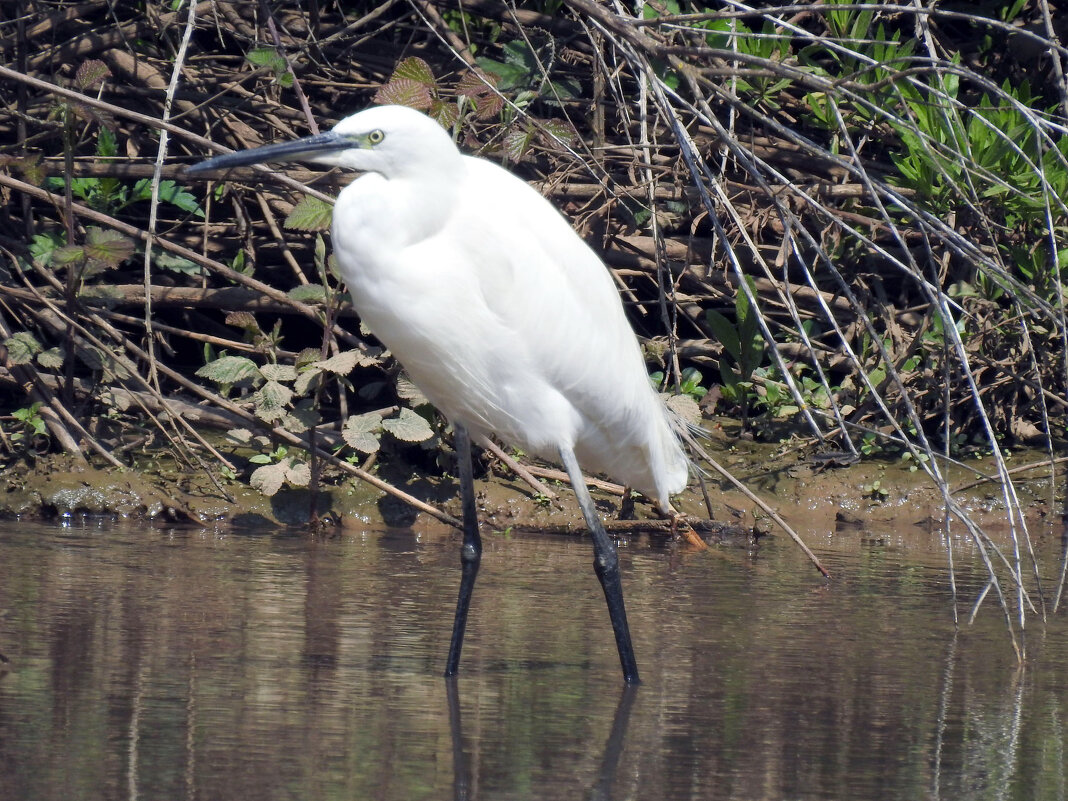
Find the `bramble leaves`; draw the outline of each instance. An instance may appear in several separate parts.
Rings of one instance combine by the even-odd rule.
[[[397,79],[408,79],[429,86],[437,85],[431,68],[426,61],[418,57],[409,57],[400,62],[395,68],[390,81]]]
[[[396,384],[396,390],[399,398],[409,402],[412,407],[418,407],[429,403],[429,401],[418,387],[403,375],[398,377]]]
[[[432,92],[426,85],[409,79],[402,78],[392,80],[377,91],[374,97],[375,102],[385,105],[389,104],[400,105],[422,111],[429,109],[433,100]]]
[[[506,159],[513,161],[519,161],[528,149],[534,137],[534,133],[533,129],[516,129],[511,131],[505,136],[503,146]]]
[[[179,185],[173,180],[160,180],[158,194],[159,199],[170,204],[199,218],[203,219],[205,214],[195,195],[186,188]],[[136,182],[130,192],[130,202],[147,200],[151,199],[151,179],[145,178]]]
[[[54,347],[43,351],[37,356],[37,361],[43,368],[56,370],[60,369],[63,365],[65,357],[64,351],[58,347]]]
[[[226,355],[206,364],[196,371],[196,375],[222,385],[230,385],[245,380],[256,378],[260,376],[260,371],[255,362],[245,357]]]
[[[425,418],[408,408],[401,408],[398,417],[382,420],[382,428],[398,439],[408,442],[421,442],[431,438],[434,432]]]
[[[304,196],[294,207],[286,218],[284,225],[287,229],[306,231],[325,231],[330,229],[332,220],[333,205],[311,196]]]
[[[13,364],[22,365],[30,363],[36,355],[42,351],[42,346],[30,333],[22,331],[16,333],[5,340],[3,344],[7,349],[9,358]]]
[[[438,87],[431,68],[423,59],[416,57],[408,57],[397,64],[388,82],[379,88],[373,99],[375,103],[384,105],[389,104],[401,105],[421,111],[427,111],[438,95]]]
[[[230,312],[226,317],[224,321],[226,325],[237,327],[253,333],[259,333],[261,330],[253,314],[247,311]]]
[[[74,84],[80,91],[85,92],[99,87],[105,79],[111,76],[111,72],[104,62],[96,59],[91,59],[81,63],[75,73]]]
[[[341,375],[347,375],[356,367],[360,360],[361,352],[354,350],[339,353],[325,360],[314,362],[313,367],[320,370],[331,372]]]
[[[469,70],[462,75],[456,86],[456,91],[458,95],[472,99],[475,104],[476,118],[483,120],[492,118],[500,113],[504,106],[504,98],[496,89],[498,77],[482,70]]]
[[[252,399],[255,404],[255,413],[257,417],[269,422],[279,419],[286,414],[286,407],[292,399],[294,393],[292,389],[277,381],[269,380],[258,390],[252,395]]]
[[[702,420],[702,413],[697,401],[689,394],[673,394],[665,397],[665,403],[677,416],[687,423],[694,425],[699,425]]]
[[[287,294],[292,300],[304,303],[325,303],[327,298],[327,290],[323,285],[316,283],[303,284],[293,288]]]
[[[294,77],[284,57],[274,48],[262,47],[252,50],[246,54],[246,59],[255,66],[268,68],[274,75],[276,81],[283,87],[291,87],[294,81]]]
[[[278,463],[263,465],[255,470],[250,477],[250,485],[269,496],[275,495],[285,482],[295,486],[302,487],[309,484],[311,476],[308,464],[297,460],[292,456],[284,456]]]
[[[132,255],[135,249],[134,242],[129,238],[115,231],[89,226],[86,233],[86,240],[83,250],[85,257],[91,265],[109,268],[115,268]]]
[[[374,433],[381,428],[382,416],[376,412],[348,417],[342,429],[342,435],[345,442],[351,447],[365,454],[371,454],[377,452],[380,446],[379,437]]]
[[[297,376],[297,369],[291,365],[277,364],[266,364],[259,368],[261,375],[269,381],[291,381],[295,380]]]

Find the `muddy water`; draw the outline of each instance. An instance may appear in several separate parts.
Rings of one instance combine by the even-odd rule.
[[[752,558],[741,552],[686,553],[638,538],[621,549],[632,628],[645,683],[635,693],[622,692],[613,644],[586,543],[576,538],[488,535],[460,679],[452,688],[441,677],[458,574],[457,539],[447,534],[368,530],[325,541],[285,532],[214,532],[78,523],[63,528],[4,522],[0,527],[0,651],[8,660],[0,677],[0,798],[5,799],[728,799],[906,799],[1063,798],[1067,790],[1064,715],[1068,700],[1068,626],[1062,616],[1028,630],[1029,666],[1018,670],[997,610],[986,607],[973,626],[953,631],[944,553],[939,545],[904,548],[891,533],[878,537],[850,534],[819,549],[835,579],[823,584],[786,542],[772,542]],[[962,594],[974,596],[982,581],[971,550],[960,544],[955,555]]]

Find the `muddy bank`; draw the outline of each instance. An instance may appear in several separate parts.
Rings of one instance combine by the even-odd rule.
[[[135,469],[120,470],[78,466],[66,456],[42,456],[10,462],[0,472],[0,516],[30,518],[94,515],[214,524],[306,526],[313,512],[309,490],[284,488],[270,498],[248,486],[246,476],[231,480],[178,470],[164,453],[144,461]],[[846,460],[815,455],[807,448],[745,441],[730,424],[712,429],[709,454],[805,535],[818,538],[854,532],[877,538],[887,531],[940,532],[944,526],[942,495],[922,470],[910,469],[909,461],[868,459],[847,465]],[[481,518],[491,530],[569,531],[585,528],[567,486],[548,480],[547,484],[558,496],[551,499],[537,493],[498,460],[488,459],[476,483]],[[325,526],[448,526],[390,495],[357,480],[328,474],[316,499],[315,511]],[[711,540],[727,539],[743,544],[765,534],[777,534],[776,527],[751,501],[709,469],[705,482],[711,502],[713,524],[701,534]],[[958,502],[982,525],[997,530],[1005,525],[1005,505],[998,484],[983,479],[994,471],[990,460],[974,459],[965,464],[943,466]],[[455,478],[428,474],[400,462],[380,466],[378,477],[456,518],[460,515]],[[1041,453],[1020,451],[1010,457],[1010,469],[1032,464],[1037,468],[1015,475],[1022,505],[1037,523],[1060,509]],[[620,520],[621,497],[594,490],[595,499],[612,527],[623,533],[644,528],[638,523]],[[695,480],[675,502],[686,515],[709,519],[702,493]],[[634,510],[637,519],[654,517],[651,507],[639,502]]]

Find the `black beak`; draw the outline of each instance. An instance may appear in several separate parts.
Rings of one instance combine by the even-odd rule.
[[[352,143],[333,131],[326,132],[295,140],[217,156],[187,167],[184,173],[193,174],[269,162],[288,162],[305,160],[325,152],[334,152],[351,147]]]

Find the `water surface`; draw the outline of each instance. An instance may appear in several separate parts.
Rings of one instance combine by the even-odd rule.
[[[1068,626],[1061,615],[1028,628],[1028,667],[1018,668],[998,609],[988,603],[971,627],[953,628],[945,554],[937,540],[920,549],[850,532],[818,549],[835,580],[824,583],[787,541],[773,541],[752,557],[738,550],[695,554],[637,537],[621,549],[628,608],[644,685],[625,693],[588,542],[579,538],[488,534],[459,679],[451,686],[441,678],[458,580],[458,537],[401,530],[353,532],[325,540],[290,531],[209,531],[81,522],[60,526],[0,522],[0,651],[8,660],[0,677],[0,798],[5,799],[620,799],[1063,799],[1066,791],[1063,713],[1068,696]],[[959,544],[956,559],[961,594],[973,598],[983,581],[971,550]]]

